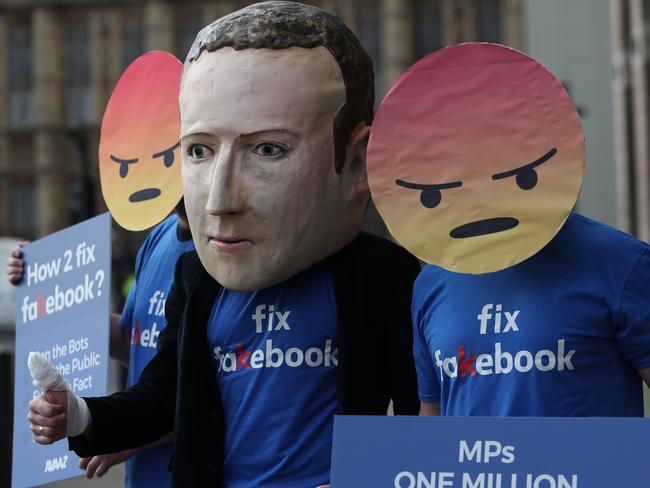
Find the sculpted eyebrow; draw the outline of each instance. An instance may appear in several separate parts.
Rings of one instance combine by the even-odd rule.
[[[458,181],[446,183],[434,184],[427,184],[413,183],[405,181],[400,179],[396,179],[395,182],[398,185],[406,188],[420,190],[439,190],[444,189],[457,188],[462,186],[462,182]]]
[[[287,134],[293,137],[298,137],[299,135],[295,132],[289,129],[281,128],[272,128],[268,129],[264,129],[240,135],[244,138],[262,137],[266,135],[272,135],[273,133],[282,134]]]
[[[197,132],[190,132],[185,134],[181,134],[181,139],[184,139],[192,137],[209,137],[212,135],[208,133],[200,131],[195,131]]]
[[[527,170],[530,170],[540,165],[545,162],[552,157],[557,153],[557,148],[553,148],[545,154],[536,160],[530,163],[520,167],[505,172],[492,175],[492,180],[497,180],[517,175],[517,174]]]

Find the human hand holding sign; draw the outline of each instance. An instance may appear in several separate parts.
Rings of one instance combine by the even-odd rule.
[[[73,393],[69,384],[44,356],[38,353],[30,353],[28,364],[35,385],[45,390],[42,396],[30,402],[28,418],[30,422],[34,440],[42,445],[49,445],[68,436],[74,436],[83,433],[90,421],[90,413],[84,400]],[[91,480],[94,476],[101,477],[113,466],[130,458],[139,449],[131,449],[115,453],[90,457],[81,459],[79,466],[85,473],[87,478]]]
[[[10,283],[16,287],[22,278],[24,271],[24,265],[23,254],[20,249],[30,242],[28,241],[18,241],[18,249],[13,250],[7,260],[7,265],[6,272]]]
[[[85,474],[88,479],[92,479],[94,476],[101,477],[114,465],[122,463],[132,457],[139,449],[131,449],[113,453],[94,456],[80,459],[79,468],[85,471]]]
[[[90,421],[90,413],[84,400],[71,392],[69,384],[41,353],[31,352],[28,359],[28,366],[33,379],[34,385],[44,390],[43,395],[29,402],[29,412],[27,417],[30,422],[34,440],[40,444],[49,445],[68,436],[75,436],[83,433]]]

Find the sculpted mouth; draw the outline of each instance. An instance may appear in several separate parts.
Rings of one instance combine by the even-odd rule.
[[[231,253],[241,252],[249,248],[253,243],[251,240],[237,237],[213,236],[209,236],[209,244],[216,247],[218,250]]]
[[[228,243],[235,243],[247,241],[251,241],[248,239],[237,236],[227,236],[217,235],[216,235],[209,236],[210,241],[211,240]]]
[[[481,220],[464,224],[455,228],[450,233],[451,238],[467,238],[491,234],[509,230],[517,226],[519,222],[517,219],[509,217],[500,217]]]
[[[135,192],[129,196],[129,202],[134,203],[148,200],[159,197],[161,193],[161,190],[156,188],[148,188]]]

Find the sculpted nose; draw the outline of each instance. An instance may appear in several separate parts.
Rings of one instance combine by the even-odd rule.
[[[245,208],[245,201],[241,175],[237,167],[235,155],[232,147],[223,147],[220,152],[218,159],[215,165],[211,183],[210,190],[206,204],[206,210],[211,214],[216,215],[233,214],[242,212]]]

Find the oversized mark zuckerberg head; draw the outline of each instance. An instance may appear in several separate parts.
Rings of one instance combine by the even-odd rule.
[[[176,206],[182,195],[179,151],[179,137],[180,127],[178,97],[182,65],[173,55],[159,51],[152,51],[140,57],[128,66],[115,87],[103,117],[99,153],[100,177],[104,199],[115,220],[123,227],[130,230],[142,230],[157,224]]]
[[[186,208],[197,251],[207,272],[225,287],[237,290],[258,289],[283,281],[343,247],[356,236],[368,198],[364,151],[373,114],[373,79],[372,62],[350,30],[339,19],[315,7],[292,2],[274,1],[252,5],[215,21],[199,33],[187,57],[180,90],[182,173]]]
[[[373,200],[395,238],[420,259],[456,272],[476,274],[497,271],[516,264],[535,254],[553,238],[567,218],[578,196],[584,170],[584,137],[576,109],[562,84],[537,61],[518,51],[500,45],[471,43],[442,49],[421,60],[406,72],[389,93],[378,110],[368,145],[368,173]]]

